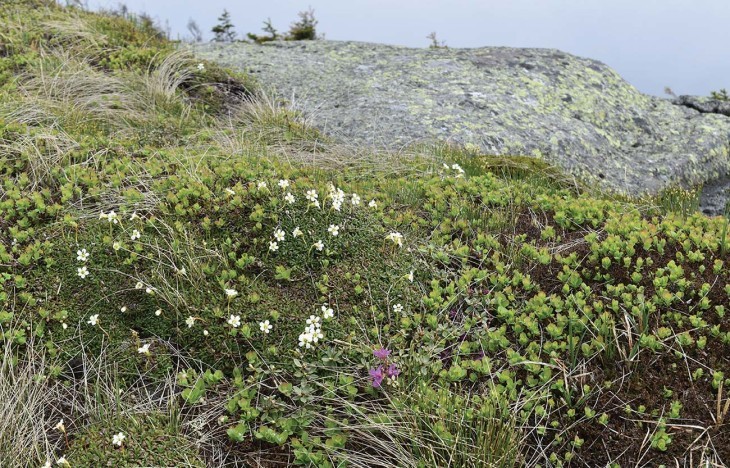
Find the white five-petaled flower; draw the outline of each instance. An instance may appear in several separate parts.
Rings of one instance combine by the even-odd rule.
[[[91,315],[87,323],[93,326],[96,326],[99,321],[99,314],[93,314],[95,315]]]
[[[402,305],[403,304],[398,303],[398,304],[393,305],[393,311],[396,313],[400,313],[402,312],[404,308]]]
[[[241,321],[240,315],[230,315],[228,320],[226,322],[234,328],[240,327]]]
[[[307,200],[313,203],[317,201],[318,199],[318,195],[316,191],[317,190],[311,189],[306,192],[305,197]]]
[[[121,249],[121,243],[117,241],[113,243],[113,246],[112,246],[115,251],[117,251]]]
[[[314,325],[315,327],[320,325],[321,321],[321,319],[319,316],[311,315],[310,316],[306,321],[307,325]]]
[[[85,279],[89,274],[89,272],[86,266],[82,266],[82,267],[77,268],[77,274],[81,279]]]
[[[56,464],[59,466],[70,466],[70,464],[65,457],[66,456],[61,456],[61,457],[57,459]]]
[[[160,316],[162,314],[162,310],[161,309],[157,309],[155,312],[155,316]]]
[[[293,194],[289,192],[287,192],[284,197],[285,201],[290,204],[296,203],[295,202],[295,198]]]
[[[108,222],[116,224],[118,223],[118,219],[117,215],[114,211],[110,211],[110,212],[106,214],[106,219],[107,217]]]
[[[61,418],[58,423],[53,428],[61,432],[65,432],[66,431],[63,418],[62,420]]]
[[[361,201],[361,197],[358,195],[354,193],[352,195],[351,202],[353,206],[357,206],[360,205]]]
[[[122,446],[123,442],[126,437],[122,432],[118,432],[120,433],[114,435],[112,439],[112,443],[120,447]]]
[[[289,187],[290,183],[289,181],[285,179],[282,179],[278,181],[278,185],[281,189],[285,189]]]
[[[375,208],[377,207],[377,203],[376,203],[375,199],[372,199],[368,204],[369,207],[371,208]]]
[[[136,229],[134,229],[130,237],[132,241],[133,240],[136,240],[140,238],[141,237],[141,233]]]
[[[326,320],[330,319],[334,316],[334,312],[332,308],[328,307],[327,305],[323,305],[321,309],[323,314],[323,318]]]
[[[205,67],[203,63],[198,63],[197,68],[200,71],[204,71],[205,69]]]
[[[320,240],[318,240],[314,245],[314,246],[318,251],[322,251],[324,249],[324,245],[322,241]]]
[[[189,316],[186,320],[185,322],[188,327],[191,328],[193,327],[195,323],[195,319],[193,316]]]
[[[292,231],[292,236],[296,238],[304,234],[298,226]]]
[[[386,239],[390,240],[394,243],[400,247],[402,247],[403,243],[403,236],[401,233],[397,232],[390,232],[386,237]]]
[[[224,289],[226,296],[230,298],[234,297],[239,293],[234,289]]]
[[[261,181],[257,183],[257,187],[259,190],[267,188],[267,183],[265,181]]]
[[[141,354],[150,354],[149,348],[150,350],[150,345],[148,342],[137,349],[138,353]]]
[[[284,231],[280,229],[276,229],[274,232],[274,237],[276,240],[276,241],[280,242],[284,241],[285,237],[285,233]]]
[[[331,224],[330,224],[328,228],[328,232],[333,236],[337,236],[339,233],[339,229],[340,229],[339,225]]]
[[[84,262],[88,260],[90,256],[88,252],[85,248],[81,248],[83,249],[77,250],[77,261]]]
[[[275,241],[270,241],[269,244],[269,250],[273,252],[276,252],[279,248],[279,246],[277,242]]]
[[[272,330],[273,326],[271,325],[269,320],[265,320],[261,322],[259,322],[259,326],[260,330],[266,334],[267,334]]]

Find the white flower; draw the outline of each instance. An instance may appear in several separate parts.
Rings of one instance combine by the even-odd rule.
[[[398,304],[393,305],[393,311],[396,313],[400,313],[402,312],[404,308],[402,305],[403,304],[398,303]]]
[[[285,189],[289,187],[290,184],[288,180],[284,179],[282,179],[278,181],[278,185],[281,189]]]
[[[397,232],[390,232],[386,237],[386,239],[390,240],[394,243],[400,247],[402,247],[403,236],[401,233]]]
[[[152,288],[148,287],[145,290],[145,292],[148,294],[153,294],[154,292],[154,290]]]
[[[89,274],[89,272],[86,266],[81,267],[77,268],[77,274],[81,279],[85,279]]]
[[[316,327],[320,326],[321,319],[319,316],[311,315],[310,316],[306,321],[307,325],[311,325]]]
[[[63,323],[61,324],[63,329],[65,330],[69,327],[68,326],[65,322],[61,322]]]
[[[58,423],[53,428],[61,432],[65,432],[66,431],[63,418],[62,420],[61,418]]]
[[[142,289],[144,286],[144,284],[140,281],[138,281],[135,286],[135,289]]]
[[[226,296],[230,298],[234,297],[239,294],[238,293],[235,289],[224,289]]]
[[[339,225],[330,224],[330,225],[328,228],[328,232],[333,236],[337,236],[339,233],[339,229],[340,229]]]
[[[328,305],[322,305],[321,309],[323,313],[323,318],[326,320],[330,319],[334,316],[334,312],[332,308],[328,307],[326,306]]]
[[[65,456],[61,456],[58,460],[57,458],[56,464],[59,466],[70,466],[70,463],[66,460]]]
[[[130,237],[133,241],[140,238],[141,237],[141,233],[136,229],[134,229]]]
[[[118,223],[118,219],[117,215],[114,211],[110,211],[106,216],[108,222],[116,224]]]
[[[126,306],[123,306],[120,308],[120,312],[125,313],[127,311],[127,307]]]
[[[193,316],[189,316],[186,320],[185,322],[189,328],[191,328],[193,327],[195,323],[195,319]]]
[[[299,343],[298,342],[299,347],[304,347],[308,349],[312,347],[311,345],[313,338],[311,333],[305,333],[307,332],[300,334],[298,339]]]
[[[204,71],[205,69],[205,67],[203,63],[198,63],[197,68],[200,71]]]
[[[178,269],[177,268],[176,273],[184,276],[185,274],[186,276],[186,268],[184,267],[180,268],[182,269]]]
[[[270,241],[269,244],[269,250],[273,252],[274,252],[278,251],[279,247],[278,243],[275,241]]]
[[[134,221],[134,220],[139,218],[139,217],[136,212],[137,211],[133,212],[129,219],[131,220],[129,221]]]
[[[154,316],[160,316],[162,314],[162,310],[161,309],[157,309],[154,314],[156,315]]]
[[[368,204],[369,207],[372,208],[376,208],[377,206],[377,204],[375,200],[373,198]]]
[[[114,250],[117,251],[121,249],[121,243],[117,241],[118,242],[114,242],[112,247],[113,247]]]
[[[120,433],[114,435],[112,439],[112,443],[117,446],[121,447],[123,442],[126,437],[122,432],[118,432]]]
[[[151,344],[147,343],[137,349],[139,354],[150,354],[149,347],[150,349],[150,345]]]
[[[311,189],[306,192],[305,197],[307,200],[313,203],[317,201],[318,199],[318,195],[316,191],[317,190]]]
[[[304,234],[303,233],[298,226],[292,231],[292,236],[295,237],[295,238],[300,236]]]
[[[361,197],[354,193],[352,195],[351,202],[353,206],[357,206],[360,205],[361,201]]]
[[[225,191],[230,195],[235,195],[235,191],[234,190],[230,188],[226,188]]]
[[[93,314],[95,315],[91,315],[87,323],[93,326],[96,326],[99,321],[99,314]]]
[[[291,204],[295,203],[295,199],[294,195],[289,192],[288,191],[284,197],[285,201]]]
[[[240,315],[230,315],[229,319],[226,322],[234,328],[240,327],[241,321]]]
[[[84,262],[86,262],[89,258],[89,254],[85,248],[78,250],[77,251],[77,261]]]
[[[267,183],[265,181],[261,181],[257,183],[257,188],[260,190],[267,188]]]
[[[44,465],[42,465],[42,468],[51,468],[52,465],[50,459],[47,459]]]
[[[269,320],[264,320],[266,321],[259,322],[259,326],[260,330],[266,334],[267,334],[272,330],[273,326],[271,325]]]
[[[284,241],[285,237],[285,233],[284,231],[280,229],[276,229],[274,233],[274,238],[277,239],[275,240],[280,242]]]
[[[465,171],[461,168],[461,166],[455,163],[453,165],[452,163],[451,169],[455,170],[461,175],[463,175]]]
[[[318,200],[314,200],[312,203],[316,208],[320,208],[320,204]]]
[[[206,336],[210,335],[209,334],[208,330],[206,329],[203,330],[203,335]]]
[[[414,280],[414,272],[412,269],[407,276],[407,278],[411,284]]]
[[[320,240],[318,240],[314,245],[314,246],[318,251],[322,251],[324,249],[324,245],[322,241]]]

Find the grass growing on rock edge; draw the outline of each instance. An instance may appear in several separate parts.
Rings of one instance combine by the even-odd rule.
[[[25,427],[22,438],[0,440],[30,466],[65,458],[74,466],[109,458],[119,464],[302,466],[577,466],[728,462],[730,430],[727,426],[730,329],[725,314],[730,295],[725,221],[689,213],[687,197],[669,195],[651,203],[600,196],[538,161],[516,158],[507,162],[449,146],[414,148],[409,155],[382,154],[335,145],[274,98],[264,99],[252,81],[175,51],[155,30],[127,18],[91,14],[45,2],[13,1],[0,6],[2,119],[0,165],[3,177],[0,201],[0,316],[6,348],[3,370],[28,390],[9,400],[2,427]],[[38,417],[28,421],[13,407],[37,408]],[[63,417],[64,432],[54,428]]]

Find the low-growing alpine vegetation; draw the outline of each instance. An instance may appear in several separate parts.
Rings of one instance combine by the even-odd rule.
[[[334,144],[278,98],[264,95],[254,81],[179,51],[147,23],[60,6],[41,0],[11,0],[0,5],[0,319],[4,348],[0,377],[0,466],[292,466],[341,467],[722,465],[730,461],[730,318],[730,261],[727,218],[708,218],[696,212],[696,191],[676,189],[651,199],[633,200],[598,193],[536,159],[489,157],[473,149],[442,145],[415,147],[399,155]]]

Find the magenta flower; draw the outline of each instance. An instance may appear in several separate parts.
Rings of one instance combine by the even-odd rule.
[[[382,365],[375,369],[370,369],[369,374],[372,379],[372,386],[375,388],[379,388],[385,376],[383,371],[383,367]]]
[[[382,347],[378,349],[373,351],[373,355],[377,358],[382,360],[386,360],[392,351]]]
[[[400,374],[400,368],[399,370],[396,364],[390,364],[386,372],[387,377],[391,378],[391,377],[395,378],[396,377]]]

